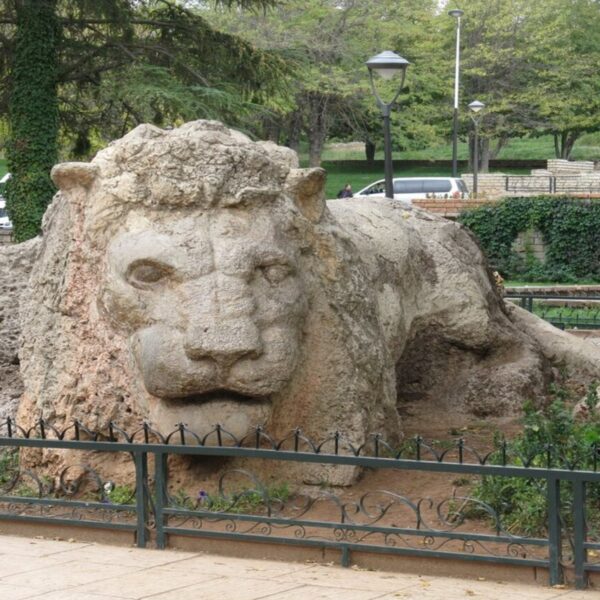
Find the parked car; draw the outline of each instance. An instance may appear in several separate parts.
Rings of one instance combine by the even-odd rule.
[[[6,210],[6,201],[2,193],[4,188],[4,184],[9,180],[11,176],[9,172],[0,179],[0,230],[12,230],[13,226],[9,218],[8,214]]]
[[[404,178],[394,178],[393,182],[394,190],[394,199],[409,201],[413,199],[430,198],[443,198],[462,197],[468,193],[468,188],[462,179],[449,177],[408,177]],[[385,196],[385,180],[379,180],[357,192],[354,196],[372,196],[381,197]]]
[[[0,230],[12,230],[13,226],[8,216],[6,209],[6,202],[4,198],[0,195]]]

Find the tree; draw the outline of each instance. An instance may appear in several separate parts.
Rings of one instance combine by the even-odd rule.
[[[435,0],[383,0],[376,2],[365,0],[289,0],[266,14],[249,14],[239,17],[216,12],[208,16],[211,22],[229,32],[246,38],[270,50],[275,49],[295,58],[298,64],[293,88],[295,106],[278,114],[278,131],[291,147],[295,147],[301,131],[309,142],[309,165],[319,166],[324,142],[332,129],[372,143],[381,139],[381,119],[369,86],[365,62],[372,55],[386,48],[392,48],[408,58],[427,54],[423,48],[437,43],[430,27],[437,5]],[[411,112],[402,110],[399,144],[432,139],[432,129]],[[421,108],[431,92],[425,72],[418,74],[411,72],[408,80],[413,97],[402,101]],[[402,26],[402,36],[397,35],[400,22]],[[434,60],[443,53],[433,53]]]
[[[600,58],[600,38],[597,27],[600,20],[600,8],[594,0],[547,0],[543,4],[524,0],[471,0],[464,5],[463,32],[463,83],[462,96],[467,102],[476,98],[487,104],[486,114],[482,124],[482,168],[486,170],[488,161],[504,147],[510,138],[528,135],[555,134],[557,141],[557,153],[567,159],[577,137],[585,131],[597,129],[600,124],[600,80],[596,77]]]
[[[20,241],[37,235],[44,210],[54,193],[48,171],[57,158],[58,124],[66,125],[78,153],[85,154],[90,146],[90,136],[99,122],[127,126],[146,119],[161,124],[183,117],[236,115],[240,106],[269,98],[288,70],[280,58],[255,49],[250,44],[213,30],[201,16],[189,9],[199,3],[165,0],[12,0],[0,16],[5,85],[11,90],[9,102],[10,138],[7,147],[8,166],[13,176],[7,188],[7,207],[15,228],[15,238]],[[220,4],[227,7],[267,7],[272,0],[222,0]],[[110,96],[109,106],[100,106]]]
[[[12,130],[7,148],[8,168],[13,175],[7,186],[7,208],[14,226],[14,232],[17,242],[36,235],[47,204],[54,192],[49,173],[57,158],[56,140],[58,132],[57,63],[60,29],[56,14],[56,0],[24,1],[17,9],[15,52],[13,67],[13,90],[10,103],[10,118]]]

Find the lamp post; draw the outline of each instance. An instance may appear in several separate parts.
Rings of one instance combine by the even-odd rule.
[[[452,176],[457,178],[458,174],[458,119],[459,97],[459,79],[460,57],[460,36],[461,18],[465,11],[458,9],[448,11],[448,15],[456,19],[456,47],[455,70],[454,108],[453,115],[453,133],[452,156]]]
[[[371,58],[366,62],[369,72],[370,81],[372,90],[382,114],[384,129],[385,182],[385,189],[386,197],[393,199],[394,195],[393,188],[393,171],[391,137],[390,124],[390,116],[392,107],[396,101],[403,87],[407,68],[410,63],[402,57],[391,51],[385,51]],[[373,75],[375,71],[382,79],[388,80],[393,78],[397,74],[401,74],[401,81],[397,91],[391,101],[387,103],[382,100],[376,89],[375,83]]]
[[[481,115],[479,114],[482,109],[485,108],[485,104],[477,100],[476,100],[467,105],[471,112],[471,118],[474,124],[474,141],[473,164],[474,171],[473,182],[473,192],[474,196],[477,196],[478,190],[478,179],[479,159],[478,136],[478,128]]]

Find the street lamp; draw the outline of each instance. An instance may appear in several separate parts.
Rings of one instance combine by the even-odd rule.
[[[385,167],[385,189],[386,197],[393,199],[394,195],[393,188],[393,172],[390,121],[391,109],[400,94],[403,87],[407,68],[410,63],[402,57],[391,51],[385,51],[367,60],[366,65],[368,68],[372,90],[382,114],[384,126],[384,145]],[[401,74],[401,81],[397,91],[391,101],[386,103],[382,100],[376,89],[373,72],[377,73],[381,77],[386,80],[392,79],[397,74]]]
[[[452,157],[452,177],[458,177],[458,160],[457,156],[458,152],[458,118],[459,96],[459,78],[460,56],[460,34],[461,18],[465,11],[458,9],[453,9],[448,12],[448,15],[456,19],[456,48],[455,71],[454,107],[453,116],[453,134]]]
[[[478,175],[479,163],[478,132],[478,128],[481,116],[480,111],[485,108],[485,104],[477,100],[476,100],[467,105],[471,112],[471,118],[474,124],[474,141],[473,164],[474,169],[473,184],[473,193],[476,198],[478,191]]]

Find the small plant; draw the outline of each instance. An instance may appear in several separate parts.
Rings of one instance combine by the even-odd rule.
[[[237,490],[227,494],[210,494],[201,489],[194,500],[185,490],[177,490],[170,498],[171,503],[176,507],[188,510],[207,510],[212,512],[243,513],[253,513],[266,506],[275,505],[279,506],[287,501],[291,495],[288,484],[284,483],[269,486],[261,490],[253,489]]]
[[[591,410],[585,420],[576,419],[572,406],[573,400],[565,388],[555,387],[553,391],[555,399],[546,410],[537,410],[530,402],[524,407],[523,432],[507,444],[509,453],[517,457],[516,464],[527,464],[532,467],[563,467],[568,464],[585,470],[593,468],[595,445],[600,445],[600,414]],[[498,515],[506,530],[514,534],[539,535],[547,530],[548,519],[545,481],[541,479],[484,476],[474,490],[474,496],[489,505]],[[600,485],[590,483],[587,487],[588,509],[592,514],[600,515]],[[561,504],[565,510],[564,519],[568,526],[571,520],[572,485],[565,481],[561,487]],[[592,402],[598,386],[595,382],[589,387],[585,402]],[[496,440],[496,445],[500,449],[500,440]]]
[[[8,483],[12,481],[18,472],[18,465],[19,457],[17,449],[6,449],[0,452],[0,487],[4,486]]]
[[[130,504],[135,501],[135,491],[131,486],[123,485],[114,485],[109,483],[104,485],[104,496],[108,501],[110,503],[120,505]]]

